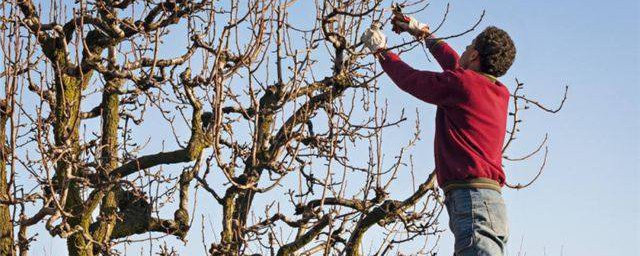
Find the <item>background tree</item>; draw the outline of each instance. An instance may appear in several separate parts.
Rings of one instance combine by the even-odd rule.
[[[412,158],[405,153],[420,137],[420,124],[416,122],[413,136],[393,158],[382,156],[383,129],[396,127],[406,120],[404,112],[390,114],[377,93],[376,79],[382,74],[358,39],[363,30],[374,21],[388,24],[390,3],[378,1],[316,1],[314,10],[294,16],[288,10],[296,1],[258,0],[247,1],[129,0],[68,1],[34,2],[30,0],[3,1],[2,33],[4,98],[0,104],[0,139],[5,143],[0,161],[0,215],[1,225],[0,254],[26,253],[35,237],[28,234],[28,227],[42,223],[50,235],[66,239],[69,255],[122,254],[120,244],[165,238],[135,235],[154,233],[171,235],[184,240],[196,216],[193,188],[205,190],[221,209],[212,220],[222,224],[218,239],[202,242],[211,255],[262,254],[293,255],[314,253],[360,255],[366,232],[377,225],[384,228],[384,237],[376,248],[368,248],[367,254],[391,252],[398,244],[422,240],[441,231],[435,224],[442,209],[433,174],[413,171]],[[518,82],[514,95],[513,125],[504,150],[510,147],[521,121],[517,114],[524,104],[533,104],[547,111],[556,112],[518,94],[523,85]],[[389,187],[406,168],[415,178],[413,193],[403,198],[388,194]],[[390,48],[402,52],[422,47],[415,39]],[[428,4],[424,1],[414,1],[404,7],[422,12]],[[16,184],[16,176],[29,177],[35,184]],[[540,151],[546,145],[546,138],[538,149],[524,157],[506,159],[523,160]],[[474,30],[484,14],[466,32],[442,38],[456,37]],[[431,253],[434,245],[426,243],[420,253]],[[166,246],[159,251],[165,256],[176,253]],[[448,13],[448,7],[434,33],[442,26]],[[362,186],[347,186],[348,179]],[[12,226],[11,222],[19,229],[17,239]],[[310,26],[301,26],[298,20],[305,20]],[[262,195],[268,203],[255,200]],[[172,45],[163,44],[171,37]]]

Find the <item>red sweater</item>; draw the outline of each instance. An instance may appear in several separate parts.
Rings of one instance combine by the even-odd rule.
[[[496,181],[502,186],[505,181],[505,175],[502,168],[502,148],[505,136],[509,97],[509,91],[504,85],[491,76],[470,70],[461,68],[458,62],[459,56],[449,45],[441,41],[430,47],[430,50],[444,71],[440,72],[420,71],[414,69],[402,61],[396,54],[389,52],[384,53],[380,61],[383,69],[396,85],[406,92],[423,101],[437,105],[437,110],[435,126],[435,168],[439,184],[444,185],[448,182],[463,181],[475,178],[488,178]]]

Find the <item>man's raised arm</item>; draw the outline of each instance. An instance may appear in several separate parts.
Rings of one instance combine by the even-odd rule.
[[[379,58],[382,68],[398,87],[416,97],[426,102],[437,105],[451,105],[463,99],[465,94],[463,89],[460,83],[458,74],[459,70],[449,69],[442,72],[419,71],[414,69],[402,61],[398,55],[386,50],[386,38],[380,30],[380,26],[375,24],[363,33],[361,39],[365,46]]]
[[[426,45],[439,63],[443,70],[453,70],[458,68],[459,55],[447,43],[442,40],[436,39],[434,35],[432,34],[428,25],[421,23],[413,17],[408,16],[401,14],[396,14],[391,21],[393,25],[393,31],[397,33],[407,32],[418,38],[424,38]]]
[[[454,70],[447,70],[443,72],[422,71],[414,69],[400,59],[398,55],[388,51],[382,53],[382,57],[380,61],[382,67],[385,72],[398,87],[417,98],[429,103],[437,105],[452,105],[464,98],[464,89],[460,86],[458,76]]]
[[[452,48],[443,40],[439,40],[427,38],[425,41],[431,53],[437,61],[443,70],[453,70],[459,67],[459,56],[456,51]],[[433,38],[433,35],[429,36]]]

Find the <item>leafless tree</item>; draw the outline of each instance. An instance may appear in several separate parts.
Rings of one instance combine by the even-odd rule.
[[[136,0],[57,1],[7,0],[2,3],[1,41],[3,62],[0,78],[4,84],[4,97],[0,102],[0,141],[4,142],[0,162],[0,255],[26,255],[36,236],[27,231],[32,225],[43,225],[50,235],[66,239],[69,255],[122,254],[118,245],[173,235],[184,240],[195,217],[194,188],[203,190],[222,208],[211,221],[221,222],[221,234],[213,241],[204,241],[207,253],[214,255],[264,254],[277,255],[345,254],[350,255],[391,253],[400,244],[413,241],[425,242],[420,254],[433,254],[433,244],[423,241],[441,232],[436,223],[442,207],[433,174],[414,170],[408,151],[420,137],[420,123],[408,124],[415,136],[400,147],[393,158],[382,156],[383,131],[406,122],[405,112],[390,114],[384,100],[378,94],[377,79],[382,73],[359,41],[359,35],[374,21],[388,24],[390,3],[378,1],[308,1],[308,10],[293,15],[289,10],[302,2],[293,0],[216,1],[212,0]],[[517,114],[527,103],[555,112],[517,93],[523,86],[519,82],[514,94],[513,125],[504,150],[510,147],[521,121]],[[400,172],[410,172],[415,182],[412,193],[402,198],[388,193]],[[368,231],[377,225],[384,232],[380,241],[368,248],[363,242]],[[390,47],[401,52],[421,48],[420,41],[414,40]],[[404,4],[406,9],[421,13],[429,5],[423,0]],[[161,256],[178,254],[165,244],[158,249]],[[483,15],[465,31],[444,38],[459,36],[476,29]],[[164,235],[157,237],[134,236],[151,233]],[[546,139],[534,153],[546,146]],[[524,160],[529,156],[505,159]]]

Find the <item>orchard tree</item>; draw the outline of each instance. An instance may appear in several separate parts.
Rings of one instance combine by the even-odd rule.
[[[136,0],[56,1],[8,0],[2,2],[2,66],[0,77],[5,86],[0,104],[0,139],[3,143],[0,160],[0,255],[27,255],[30,244],[48,235],[65,239],[69,255],[108,255],[124,253],[121,245],[140,241],[169,239],[166,235],[185,240],[197,215],[194,189],[206,192],[211,204],[218,204],[220,211],[210,213],[210,221],[219,223],[219,235],[203,244],[210,255],[308,255],[316,253],[353,255],[390,253],[406,242],[424,243],[417,253],[434,253],[434,243],[424,242],[442,231],[436,223],[443,207],[433,174],[415,169],[408,151],[420,139],[420,123],[407,124],[405,112],[391,113],[378,91],[377,79],[382,75],[372,56],[359,41],[360,34],[373,22],[389,24],[391,2],[371,1],[305,1],[305,12],[289,12],[303,1],[272,0],[228,1],[206,0]],[[519,94],[523,86],[519,81],[513,93],[512,124],[505,144],[505,159],[517,161],[526,159],[544,149],[546,162],[546,138],[535,151],[523,157],[506,157],[521,123],[518,112],[532,105],[553,113],[560,109],[550,109]],[[413,138],[399,146],[394,157],[383,156],[383,130],[392,129],[413,133]],[[415,178],[412,193],[401,198],[389,191],[401,172],[410,173]],[[391,50],[420,52],[423,47],[418,39],[390,46]],[[427,1],[413,1],[399,5],[415,12],[426,11]],[[442,38],[458,37],[477,28],[484,13],[463,32]],[[41,225],[49,234],[36,234],[28,231],[35,225]],[[160,255],[175,255],[175,250],[162,245]],[[449,13],[448,5],[436,29],[437,33]],[[381,236],[366,236],[378,225]],[[374,247],[364,240],[377,239]],[[162,236],[135,236],[154,233]],[[511,186],[521,189],[529,184]]]

